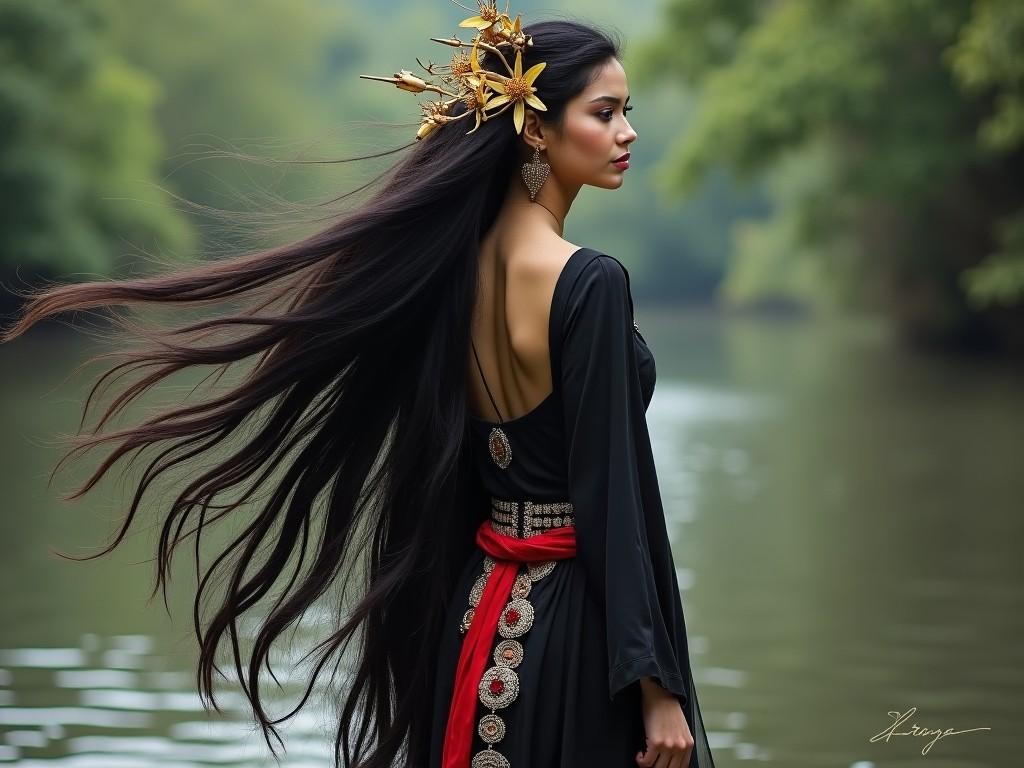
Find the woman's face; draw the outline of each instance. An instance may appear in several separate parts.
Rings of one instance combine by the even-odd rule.
[[[626,117],[629,93],[624,69],[618,60],[613,57],[600,67],[596,78],[585,90],[567,104],[561,132],[544,131],[546,160],[562,186],[572,189],[585,185],[614,189],[622,185],[624,174],[629,171],[612,163],[630,150],[630,145],[638,137]]]

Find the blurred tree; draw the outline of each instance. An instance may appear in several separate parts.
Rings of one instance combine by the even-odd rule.
[[[1011,0],[987,0],[976,4],[971,18],[962,31],[957,42],[946,54],[956,78],[966,91],[989,99],[989,105],[978,129],[978,140],[996,156],[1012,153],[1024,144],[1024,4]],[[996,221],[995,227],[995,249],[980,264],[965,271],[963,283],[976,307],[987,307],[994,304],[1013,305],[1024,300],[1024,205]]]
[[[221,0],[212,3],[205,0],[92,0],[102,10],[119,53],[160,83],[164,94],[156,110],[156,118],[170,150],[163,163],[167,176],[187,203],[203,236],[203,252],[264,245],[279,212],[288,215],[289,202],[325,191],[328,180],[322,166],[308,179],[295,172],[298,166],[275,165],[274,161],[337,156],[337,147],[307,154],[308,142],[322,139],[338,113],[337,91],[342,69],[350,70],[365,53],[365,38],[351,22],[346,4],[321,0]],[[240,215],[219,215],[223,210]]]
[[[19,284],[34,275],[61,277],[72,271],[85,271],[93,277],[118,271],[118,250],[130,244],[189,250],[191,239],[187,222],[164,205],[165,195],[152,185],[163,148],[151,114],[160,92],[155,82],[120,59],[104,40],[100,19],[83,4],[66,0],[0,0],[0,271],[7,286],[17,268]]]
[[[736,302],[786,294],[824,305],[834,301],[884,307],[899,328],[914,339],[978,344],[1014,336],[1024,314],[1024,273],[1020,271],[1021,227],[1014,224],[1024,202],[1024,155],[1021,134],[1022,5],[1011,0],[980,0],[972,4],[939,0],[851,0],[841,3],[789,0],[765,3],[748,0],[669,0],[660,34],[641,52],[638,73],[645,83],[664,77],[680,77],[701,90],[697,116],[676,142],[664,170],[664,183],[676,194],[688,191],[711,169],[724,164],[745,179],[767,179],[775,208],[773,219],[737,229],[737,246],[723,296]],[[973,296],[1010,302],[1012,306],[981,308]]]

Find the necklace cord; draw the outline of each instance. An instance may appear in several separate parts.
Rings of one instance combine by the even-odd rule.
[[[537,200],[531,201],[539,205],[550,213],[553,217],[556,222],[559,226],[560,235],[563,228],[563,222],[559,220],[557,215],[549,208],[545,205]]]

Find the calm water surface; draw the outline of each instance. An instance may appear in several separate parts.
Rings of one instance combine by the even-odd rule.
[[[657,357],[659,381],[648,415],[675,555],[706,727],[719,765],[928,767],[1017,766],[1024,701],[1024,562],[1022,556],[1024,374],[990,363],[911,355],[868,324],[835,326],[691,313],[638,314],[642,330]],[[0,568],[4,594],[0,648],[0,763],[87,768],[274,765],[237,688],[224,685],[219,716],[205,713],[194,690],[188,552],[184,553],[167,614],[159,597],[149,602],[153,514],[122,550],[97,562],[75,563],[56,557],[51,549],[85,554],[104,542],[131,487],[109,481],[79,504],[58,501],[100,459],[99,452],[46,481],[60,452],[54,435],[74,432],[95,368],[64,380],[86,354],[84,342],[65,333],[41,333],[1,348],[5,506],[0,519]],[[329,766],[334,726],[329,691],[321,690],[324,703],[309,707],[286,729],[285,766]],[[301,688],[302,666],[271,699],[282,714]],[[142,406],[184,398],[195,379],[175,382]],[[922,727],[933,733],[871,740],[907,712],[896,733]],[[319,640],[327,618],[311,618],[298,642]],[[148,496],[148,510],[171,499],[166,494]]]

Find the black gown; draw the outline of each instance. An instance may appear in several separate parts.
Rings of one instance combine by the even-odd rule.
[[[681,600],[662,506],[645,413],[655,390],[655,360],[634,322],[628,271],[616,258],[582,247],[571,255],[557,278],[549,318],[549,344],[554,390],[530,412],[502,423],[511,451],[511,461],[504,470],[493,460],[487,444],[491,428],[499,424],[468,414],[467,435],[483,487],[493,499],[573,503],[577,556],[556,561],[554,569],[531,585],[532,624],[522,641],[522,658],[517,667],[519,686],[514,702],[497,711],[504,724],[503,736],[490,746],[506,758],[510,768],[636,768],[635,754],[645,746],[639,678],[650,675],[679,698],[695,744],[689,768],[713,767],[691,672]],[[475,545],[451,597],[438,653],[429,768],[439,768],[456,667],[464,635],[460,629],[473,586],[485,571],[485,553]],[[488,747],[478,732],[473,735],[472,756]],[[492,711],[478,699],[475,723]]]

